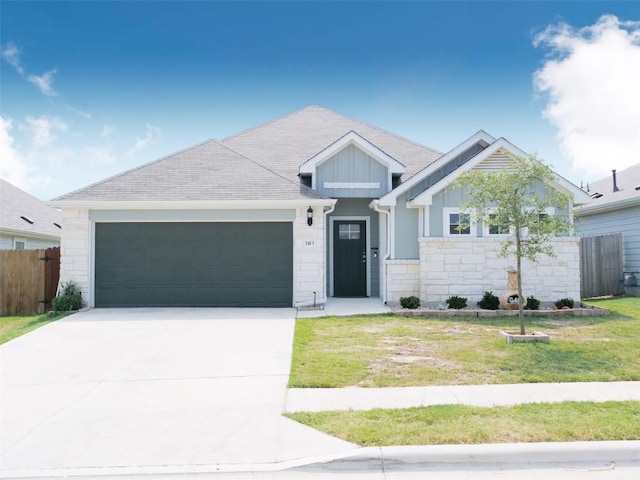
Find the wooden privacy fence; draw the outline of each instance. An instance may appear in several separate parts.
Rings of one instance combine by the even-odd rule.
[[[21,315],[37,313],[41,313],[51,308],[51,301],[56,295],[59,280],[60,262],[60,247],[46,249],[32,250],[0,250],[0,315]]]
[[[611,295],[618,295],[624,293],[623,276],[623,241],[621,233],[586,237],[581,237],[580,251],[581,297],[587,298]]]

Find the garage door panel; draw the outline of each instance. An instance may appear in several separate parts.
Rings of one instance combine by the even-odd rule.
[[[121,306],[291,306],[293,269],[292,263],[293,237],[291,222],[255,223],[224,223],[96,223],[95,268],[96,306],[108,307]]]

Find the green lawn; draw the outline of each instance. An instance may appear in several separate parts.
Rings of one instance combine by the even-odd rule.
[[[69,313],[58,313],[54,314],[46,314],[27,316],[0,316],[0,345],[13,339],[49,323],[69,315]]]
[[[556,442],[640,439],[640,402],[569,402],[549,404],[526,404],[509,407],[475,407],[460,405],[448,405],[391,410],[377,409],[366,411],[346,411],[287,414],[290,418],[339,438],[364,446],[458,444],[538,442]]]
[[[551,344],[507,344],[499,335],[500,330],[517,328],[517,317],[493,318],[410,318],[393,315],[297,319],[289,387],[341,387],[352,386],[369,387],[594,381],[640,380],[640,297],[589,302],[612,310],[612,315],[599,317],[528,317],[527,331],[540,330],[551,335]]]

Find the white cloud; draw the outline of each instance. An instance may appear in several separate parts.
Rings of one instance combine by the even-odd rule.
[[[85,119],[91,119],[92,115],[89,113],[78,109],[68,104],[64,106],[69,110]]]
[[[11,133],[13,126],[12,120],[0,116],[0,177],[20,188],[27,189],[30,184],[29,168],[25,159],[14,145],[14,139]]]
[[[59,138],[55,133],[67,131],[68,127],[62,120],[57,117],[48,117],[44,116],[38,117],[27,116],[25,119],[23,128],[31,132],[33,147],[40,148],[50,144]]]
[[[53,88],[54,76],[57,70],[53,69],[39,76],[31,74],[27,76],[27,80],[36,86],[44,95],[49,96],[57,96],[57,94]]]
[[[107,124],[105,124],[103,125],[102,134],[101,132],[102,137],[109,137],[111,134],[115,129],[115,127],[111,125]]]
[[[24,70],[21,64],[20,59],[20,54],[19,50],[15,44],[9,43],[4,47],[0,47],[0,56],[12,66],[13,66],[20,75],[24,77]]]
[[[134,145],[128,152],[127,150],[126,156],[130,158],[134,158],[139,151],[151,145],[155,139],[161,136],[161,132],[160,128],[147,124],[144,137],[137,137]]]
[[[104,165],[113,164],[116,160],[112,153],[111,148],[107,146],[89,146],[85,148],[85,154],[87,158],[91,163]]]
[[[548,47],[549,55],[542,66],[534,75],[535,88],[546,95],[545,117],[557,128],[561,148],[576,169],[591,175],[605,176],[614,168],[622,169],[640,161],[640,22],[625,22],[612,15],[604,15],[592,26],[576,29],[564,23],[550,26],[534,39],[534,45]]]

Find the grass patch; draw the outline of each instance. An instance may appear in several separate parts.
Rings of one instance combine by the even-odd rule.
[[[294,420],[350,442],[365,446],[460,444],[496,443],[593,441],[640,439],[640,402],[568,402],[548,404],[526,404],[509,407],[475,407],[460,405],[448,405],[399,409],[377,409],[366,411],[338,411],[314,413],[304,412],[286,415]]]
[[[559,382],[640,380],[640,297],[588,302],[612,310],[612,315],[599,317],[529,317],[526,321],[528,331],[542,331],[552,336],[549,344],[530,343],[508,344],[499,335],[499,330],[514,329],[517,325],[517,317],[455,318],[404,317],[395,315],[336,317],[297,319],[289,387],[344,387],[349,386],[372,387]]]
[[[0,316],[0,345],[11,340],[54,321],[69,315],[69,313],[46,314],[25,316]]]

